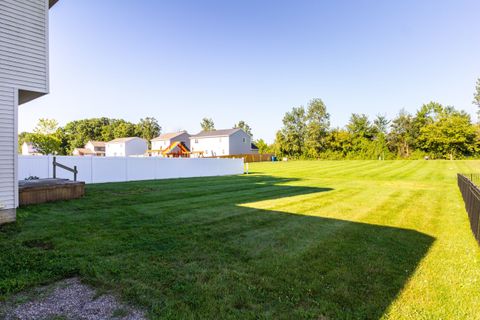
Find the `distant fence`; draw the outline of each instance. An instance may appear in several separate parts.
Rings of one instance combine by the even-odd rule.
[[[469,217],[470,225],[472,231],[477,241],[480,245],[480,224],[479,226],[480,218],[480,189],[477,185],[480,181],[480,174],[458,174],[457,177],[458,181],[458,185],[460,189],[463,199],[465,203],[465,207]]]
[[[238,158],[244,159],[245,164],[246,163],[257,162],[271,161],[272,156],[274,156],[274,154],[239,154],[235,155],[231,155],[219,156],[216,158],[221,158],[240,159]]]
[[[243,174],[244,170],[243,159],[187,158],[132,157],[105,157],[57,156],[56,160],[60,163],[66,166],[71,167],[77,166],[78,172],[78,180],[88,183],[120,182],[127,181],[147,180],[177,178],[198,177],[232,175]],[[53,178],[53,156],[19,156],[18,161],[18,179],[22,180],[29,177],[34,176],[41,178]],[[61,169],[57,169],[57,177],[62,178],[73,179],[72,173]]]

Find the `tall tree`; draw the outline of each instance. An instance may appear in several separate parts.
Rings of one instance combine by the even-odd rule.
[[[140,119],[140,121],[137,125],[137,132],[139,136],[145,139],[150,143],[150,139],[151,140],[159,135],[161,131],[161,126],[159,125],[157,120],[153,117],[147,117],[143,119]]]
[[[215,126],[213,120],[210,118],[205,118],[207,117],[203,118],[200,124],[201,127],[203,131],[211,131],[215,130]]]
[[[58,123],[56,120],[50,119],[40,119],[37,125],[33,131],[35,132],[25,135],[25,140],[31,142],[35,148],[38,152],[46,155],[51,154],[59,154],[62,150],[61,145],[61,141],[56,134]]]
[[[349,122],[347,125],[347,129],[354,137],[361,138],[372,139],[374,136],[374,129],[367,115],[363,114],[359,114],[353,113],[350,118]]]
[[[304,108],[300,107],[296,108],[294,107],[291,112],[286,113],[283,119],[283,126],[281,130],[277,132],[276,143],[280,151],[284,154],[289,156],[298,157],[302,156],[304,152],[306,132],[306,113]]]
[[[251,136],[252,136],[252,132],[251,127],[244,121],[242,120],[235,124],[233,128],[240,128],[244,130],[245,132]]]
[[[34,129],[34,133],[47,135],[48,134],[54,134],[58,127],[58,122],[54,119],[49,119],[41,118]]]
[[[476,83],[476,86],[475,90],[473,103],[478,107],[477,113],[479,116],[480,119],[480,78],[479,78]]]
[[[418,139],[420,145],[423,150],[429,152],[438,157],[447,157],[451,160],[460,155],[467,155],[471,154],[477,150],[477,144],[476,137],[477,133],[476,129],[472,124],[469,115],[464,112],[457,111],[451,108],[447,108],[436,116],[435,120],[420,129],[420,135]]]
[[[306,151],[309,156],[314,157],[319,157],[320,153],[325,150],[326,138],[329,128],[330,124],[329,120],[330,116],[324,103],[321,99],[312,99],[309,103],[306,114],[307,125],[306,130]]]
[[[392,122],[390,131],[387,138],[389,144],[392,151],[396,152],[399,157],[409,157],[412,151],[414,143],[413,130],[414,132],[413,117],[409,113],[402,109],[396,118]]]

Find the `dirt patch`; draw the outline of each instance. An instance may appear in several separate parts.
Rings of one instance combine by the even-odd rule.
[[[146,318],[143,312],[121,303],[114,296],[106,294],[100,296],[90,287],[81,283],[76,277],[58,282],[52,285],[39,288],[17,295],[5,302],[0,302],[0,318],[7,320],[36,320],[59,319],[92,320],[120,319],[125,320],[142,320]]]

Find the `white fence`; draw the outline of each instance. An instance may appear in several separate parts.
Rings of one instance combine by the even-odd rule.
[[[78,170],[78,180],[88,183],[120,182],[129,181],[195,177],[231,175],[243,174],[244,170],[243,159],[192,158],[170,158],[148,157],[90,157],[68,156],[57,156],[57,162],[72,168],[76,165]],[[35,176],[41,178],[51,178],[53,175],[53,156],[19,156],[18,161],[18,179],[22,180],[31,176]],[[57,178],[64,178],[73,179],[73,173],[64,170],[57,167]]]

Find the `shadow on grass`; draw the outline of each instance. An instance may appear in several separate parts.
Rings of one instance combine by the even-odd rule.
[[[78,200],[26,207],[20,210],[18,224],[0,229],[0,295],[7,295],[25,288],[77,274],[94,285],[113,290],[129,301],[145,306],[153,317],[252,318],[379,319],[402,289],[433,242],[434,238],[415,231],[298,214],[289,206],[291,212],[263,210],[240,205],[265,200],[296,202],[309,201],[295,196],[324,193],[326,197],[332,189],[301,186],[301,181],[265,176],[243,176],[185,179],[94,185],[87,186],[87,197]],[[50,250],[24,245],[33,241],[52,244]]]

